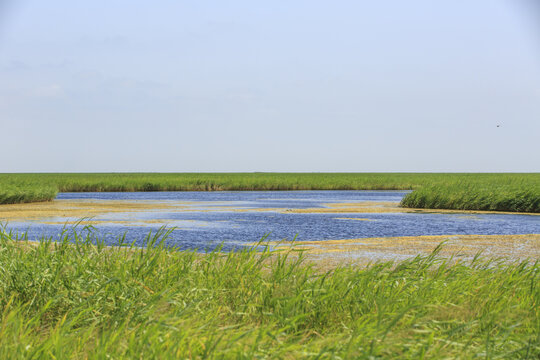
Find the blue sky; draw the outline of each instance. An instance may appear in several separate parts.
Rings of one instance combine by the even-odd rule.
[[[540,9],[533,0],[287,1],[74,1],[0,0],[0,129],[2,153],[0,172],[37,171],[486,171],[540,171]]]

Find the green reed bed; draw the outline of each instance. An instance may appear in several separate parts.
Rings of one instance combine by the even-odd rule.
[[[414,190],[401,204],[406,207],[483,210],[531,212],[540,212],[540,173],[520,174],[394,173],[93,173],[63,174],[45,173],[43,174],[0,174],[0,204],[52,200],[58,192],[149,191],[212,191],[231,190],[235,191],[254,190]]]
[[[420,208],[443,209],[476,210],[521,212],[540,213],[540,178],[531,176],[521,178],[503,177],[497,182],[484,182],[480,179],[444,184],[425,185],[405,196],[401,203],[403,207]]]
[[[0,174],[0,184],[6,181],[15,182],[29,182],[52,185],[64,192],[101,191],[208,191],[231,190],[342,190],[377,189],[381,190],[396,189],[411,189],[438,179],[444,179],[444,174],[412,174],[368,173],[360,174],[338,173],[79,173],[77,174]]]
[[[382,263],[363,268],[343,267],[327,272],[317,271],[305,261],[302,253],[292,249],[284,252],[258,251],[253,248],[227,253],[218,251],[206,254],[168,249],[162,243],[168,232],[162,229],[156,234],[147,236],[145,249],[126,246],[107,247],[89,232],[65,231],[59,238],[28,242],[25,235],[0,232],[0,359],[133,358],[286,358],[340,359],[411,358],[481,358],[536,359],[540,354],[540,264],[536,262],[506,263],[500,260],[483,260],[478,258],[468,263],[460,263],[439,257],[436,251],[431,255],[397,263]]]
[[[0,204],[6,204],[27,203],[34,202],[49,201],[55,198],[58,191],[56,187],[52,185],[36,184],[0,184]]]

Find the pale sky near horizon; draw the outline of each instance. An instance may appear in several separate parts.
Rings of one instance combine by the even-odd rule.
[[[74,1],[0,0],[0,172],[157,171],[339,171],[352,172],[385,171],[469,172],[502,171],[540,172],[540,7],[537,0],[281,1]]]

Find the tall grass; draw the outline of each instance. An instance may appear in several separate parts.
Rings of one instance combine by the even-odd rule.
[[[56,187],[52,185],[34,184],[24,184],[20,185],[12,184],[0,184],[0,204],[9,204],[24,203],[45,201],[49,201],[55,198],[58,191]]]
[[[454,183],[425,185],[406,195],[401,202],[401,206],[415,208],[448,209],[523,212],[540,213],[540,179],[502,177],[497,183],[484,182],[479,179],[473,179]]]
[[[135,191],[180,191],[259,190],[341,190],[376,189],[380,190],[399,189],[411,189],[419,186],[434,179],[444,179],[445,174],[397,174],[367,173],[361,174],[339,173],[89,173],[80,173],[76,174],[0,174],[0,184],[7,182],[29,182],[53,185],[63,192]]]
[[[402,206],[410,207],[533,212],[540,212],[540,174],[508,174],[380,173],[175,173],[127,173],[51,174],[0,174],[0,204],[23,202],[53,200],[57,192],[146,191],[198,191],[243,190],[415,190],[402,201]]]
[[[476,259],[467,264],[444,260],[437,253],[398,263],[381,263],[366,268],[342,267],[322,274],[305,262],[303,255],[291,249],[285,252],[257,251],[252,248],[230,253],[214,252],[206,254],[168,249],[162,243],[167,234],[164,229],[146,238],[146,247],[141,249],[120,245],[109,249],[90,231],[86,232],[66,231],[59,237],[34,243],[26,241],[26,235],[0,231],[0,358],[64,359],[145,358],[353,358],[357,359],[392,358],[486,358],[533,359],[540,357],[539,262],[506,263],[501,261]]]

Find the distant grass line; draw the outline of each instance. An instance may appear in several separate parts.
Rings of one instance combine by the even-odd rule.
[[[540,173],[529,173],[525,174],[513,173],[490,174],[458,173],[88,173],[64,174],[42,173],[40,174],[0,174],[0,204],[53,200],[57,192],[164,191],[214,191],[279,190],[414,190],[411,194],[407,195],[401,205],[405,207],[528,212],[540,212]]]
[[[320,273],[303,260],[303,255],[292,249],[279,253],[268,250],[261,252],[253,248],[235,252],[200,254],[189,251],[173,251],[162,246],[168,233],[163,229],[146,239],[147,248],[107,247],[90,232],[65,231],[59,238],[42,239],[39,243],[26,242],[26,234],[12,234],[0,230],[0,358],[40,359],[205,358],[365,359],[442,358],[474,359],[480,358],[534,359],[540,357],[540,288],[539,284],[540,264],[536,262],[507,263],[497,260],[476,259],[468,263],[456,263],[439,257],[437,253],[397,263],[382,263],[365,268],[341,267],[327,273]]]

